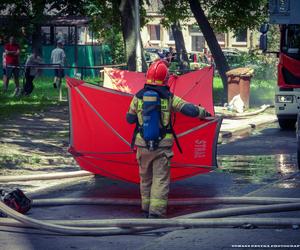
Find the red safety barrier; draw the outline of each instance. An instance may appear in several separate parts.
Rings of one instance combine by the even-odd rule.
[[[118,77],[123,77],[119,82],[124,87],[126,82],[126,91],[117,84],[113,88],[117,90],[92,85],[76,79],[67,78],[69,93],[71,129],[70,147],[69,151],[83,169],[111,178],[139,183],[138,165],[135,156],[135,152],[130,149],[130,145],[134,127],[126,122],[126,114],[133,95],[145,84],[132,80],[137,74],[143,80],[141,73],[134,72],[123,74],[122,71],[117,71]],[[174,128],[183,151],[182,155],[174,144],[174,156],[171,162],[171,180],[178,180],[210,171],[216,166],[216,148],[221,119],[216,117],[203,120],[187,117],[177,112],[175,121]],[[213,71],[210,67],[177,77],[171,77],[169,82],[171,91],[188,101],[204,106],[210,113],[214,114],[212,95],[212,79]]]

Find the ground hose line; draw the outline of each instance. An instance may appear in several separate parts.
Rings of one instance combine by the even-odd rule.
[[[140,224],[136,224],[132,221],[125,225],[119,223],[123,219],[108,220],[104,220],[107,226],[116,225],[121,226],[126,228],[123,228],[106,230],[100,227],[93,228],[73,226],[66,226],[54,224],[34,219],[19,213],[7,206],[2,202],[0,202],[0,210],[9,216],[27,225],[37,228],[62,234],[73,235],[83,235],[87,236],[96,235],[100,236],[122,234],[126,234],[146,231],[153,230],[152,226],[150,226],[153,220],[134,219],[137,220],[141,220]],[[159,221],[159,228],[164,227],[169,227],[168,221],[173,221],[175,226],[182,225],[175,219],[186,219],[198,217],[211,217],[215,216],[217,217],[221,216],[242,215],[252,213],[280,212],[289,211],[300,210],[300,203],[292,203],[294,204],[267,205],[263,207],[259,206],[255,206],[242,208],[236,208],[236,210],[229,208],[213,210],[213,211],[195,213],[190,215],[181,216],[176,218],[167,220],[165,219]],[[276,225],[277,218],[273,218],[273,226]],[[239,225],[244,224],[243,218],[236,218],[241,220]],[[147,228],[133,228],[139,225]],[[292,221],[294,222],[289,225],[294,225],[296,221]],[[219,218],[216,220],[224,220],[223,218]],[[192,222],[190,222],[190,226],[192,226]],[[227,226],[231,226],[230,222]],[[225,223],[223,226],[227,225]]]
[[[90,172],[82,170],[78,171],[66,172],[58,173],[60,172],[54,173],[45,174],[33,175],[13,176],[1,176],[0,179],[0,183],[10,182],[21,181],[25,181],[42,180],[61,179],[67,178],[82,177],[89,176],[93,176],[94,174]]]
[[[177,218],[169,219],[117,219],[87,220],[40,220],[43,222],[59,225],[69,226],[84,227],[101,227],[105,228],[110,227],[118,227],[122,228],[129,227],[160,227],[158,228],[165,227],[239,227],[244,225],[249,226],[271,227],[272,226],[289,227],[292,225],[300,225],[300,218],[275,218],[255,218],[247,217],[249,218],[242,217],[244,218],[222,218],[200,219],[175,219]],[[12,219],[4,218],[1,221],[1,226],[5,226],[25,228],[33,228],[18,221]]]
[[[49,223],[39,220],[31,218],[25,215],[19,213],[7,206],[0,200],[0,210],[12,218],[32,227],[58,233],[67,235],[94,236],[107,236],[112,235],[129,234],[134,233],[138,229],[132,229],[128,228],[122,229],[118,229],[112,228],[114,229],[93,228],[93,229],[85,227],[75,227],[59,225]]]
[[[233,208],[224,208],[207,211],[193,213],[186,215],[180,216],[177,218],[217,218],[233,216],[247,215],[251,214],[266,213],[282,212],[291,211],[295,211],[300,210],[300,203],[289,203],[287,204],[278,204],[259,206],[252,206]]]
[[[260,113],[265,111],[266,109],[271,107],[271,105],[263,105],[260,107],[262,108],[256,111],[250,112],[241,113],[227,114],[223,115],[227,118],[238,117],[244,117],[249,116],[256,115]]]
[[[202,197],[204,198],[197,198],[175,199],[169,199],[168,205],[177,206],[195,205],[212,204],[247,204],[266,205],[288,203],[300,203],[300,198],[287,198],[265,197],[224,197],[208,198]],[[138,206],[142,203],[140,199],[116,198],[52,198],[50,199],[33,199],[31,204],[35,207],[49,206],[72,205],[115,205]]]

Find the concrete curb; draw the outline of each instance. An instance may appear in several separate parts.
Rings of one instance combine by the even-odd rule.
[[[260,115],[246,119],[240,120],[227,119],[225,118],[221,126],[219,138],[229,138],[235,135],[239,135],[251,132],[252,131],[257,128],[261,127],[265,125],[270,124],[277,122],[277,117],[274,115],[267,114],[269,115]]]
[[[232,114],[226,113],[219,113],[221,115],[225,118],[232,119],[236,119],[248,117],[261,114],[262,113],[269,108],[270,108],[274,107],[270,105],[262,105],[261,108],[255,111],[249,112],[247,111],[243,113],[230,113]],[[216,113],[218,114],[218,112]]]

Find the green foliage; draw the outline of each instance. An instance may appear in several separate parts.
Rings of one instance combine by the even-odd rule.
[[[86,15],[91,17],[90,27],[94,32],[96,38],[100,39],[102,43],[108,45],[111,49],[112,63],[123,63],[126,61],[125,48],[125,42],[123,38],[122,28],[121,23],[121,14],[119,8],[120,8],[121,0],[114,1],[112,0],[105,1],[93,0],[88,0],[84,6],[84,8]],[[143,1],[140,1],[140,23],[142,28],[146,22],[146,12],[143,6]]]
[[[279,25],[275,24],[271,24],[269,25],[268,38],[268,51],[275,51],[275,52],[279,51],[280,39],[280,30]]]
[[[125,51],[122,33],[115,27],[112,27],[112,28],[105,31],[105,33],[102,38],[103,38],[103,43],[108,46],[104,46],[105,50],[104,49],[104,54],[108,54],[111,55],[112,60],[110,63],[114,64],[118,64],[123,63],[127,60],[125,60],[125,55],[124,51]]]
[[[201,0],[201,5],[207,14],[208,20],[217,32],[226,32],[230,30],[237,31],[241,31],[247,29],[255,29],[261,25],[265,21],[267,17],[267,4],[268,0],[242,0],[244,1],[236,0]]]
[[[162,0],[163,5],[161,10],[160,11],[161,13],[164,17],[161,22],[164,27],[170,28],[171,25],[175,23],[179,20],[182,22],[184,22],[188,21],[191,15],[190,12],[189,5],[188,1],[176,0]]]
[[[261,54],[253,52],[239,52],[238,54],[226,55],[227,60],[231,68],[245,67],[249,67],[254,69],[254,78],[264,80],[269,79],[275,79],[276,77],[277,71],[277,67],[278,59],[274,55],[268,54]]]
[[[12,35],[16,37],[18,41],[27,38],[34,33],[36,27],[37,27],[44,23],[45,20],[49,18],[45,16],[45,13],[52,16],[71,15],[79,15],[84,14],[82,6],[86,1],[82,0],[73,1],[69,0],[13,0],[15,1],[7,0],[1,0],[0,11],[4,10],[7,14],[8,21],[6,25],[2,25],[0,29],[0,36],[4,36],[6,38]],[[23,48],[25,48],[23,42],[21,41]]]
[[[96,38],[100,40],[104,44],[108,45],[108,47],[112,49],[108,50],[107,48],[106,52],[111,54],[112,59],[112,63],[123,63],[125,60],[125,52],[124,43],[121,30],[121,23],[120,14],[118,9],[119,1],[105,1],[89,0],[85,7],[85,11],[87,15],[91,17],[90,28],[94,33]]]
[[[69,0],[13,0],[15,1],[9,0],[1,0],[0,10],[8,10],[8,14],[12,14],[15,16],[20,16],[27,17],[32,20],[39,22],[38,17],[42,16],[45,10],[49,15],[77,15],[84,14],[82,6],[87,2],[84,0],[79,0],[75,1]]]
[[[274,103],[274,99],[276,84],[276,80],[274,79],[265,80],[263,79],[259,79],[254,76],[251,80],[250,87],[250,107],[258,107],[264,104],[272,104]],[[222,106],[222,102],[223,88],[222,81],[220,77],[214,77],[213,82],[213,93],[214,105],[217,106]]]

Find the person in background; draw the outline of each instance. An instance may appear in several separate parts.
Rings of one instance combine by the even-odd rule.
[[[169,47],[169,50],[166,54],[166,58],[165,58],[168,63],[171,63],[175,56],[173,47]]]
[[[126,116],[127,123],[136,124],[136,127],[132,142],[137,148],[137,152],[136,156],[139,166],[140,182],[141,204],[144,215],[149,218],[162,218],[166,216],[170,179],[170,161],[173,156],[172,148],[174,140],[178,142],[175,134],[173,130],[171,121],[173,112],[180,112],[185,115],[199,119],[205,119],[205,117],[212,116],[205,109],[199,106],[186,102],[181,98],[171,93],[167,84],[169,75],[168,63],[164,60],[157,60],[151,64],[146,74],[146,82],[144,86],[133,98]]]
[[[164,59],[165,58],[165,54],[163,53],[162,49],[158,49],[157,51],[157,55],[158,55],[160,59]]]
[[[3,82],[4,84],[7,80],[6,77],[7,79],[6,70],[6,59],[5,52],[3,52],[2,57],[2,61],[3,75]]]
[[[33,81],[35,77],[39,74],[40,70],[38,67],[38,65],[43,63],[43,61],[42,59],[38,54],[37,50],[33,50],[32,54],[28,56],[28,57],[25,64],[25,83],[22,90],[22,95],[27,96],[29,96],[32,92],[34,88]]]
[[[57,42],[57,46],[51,53],[51,60],[52,64],[57,64],[61,66],[63,68],[66,62],[66,55],[63,49],[63,42],[62,40],[58,40]],[[64,76],[64,69],[62,68],[56,68],[54,71],[55,75],[53,84],[54,88],[60,88],[62,80],[62,79]]]
[[[12,35],[9,39],[9,43],[5,44],[4,49],[5,54],[6,72],[6,80],[4,83],[4,91],[7,91],[10,78],[13,73],[14,76],[15,88],[14,95],[16,96],[20,95],[19,80],[19,63],[20,47],[18,43],[16,43],[15,39]]]

